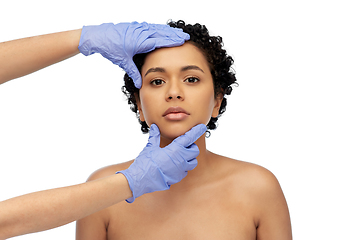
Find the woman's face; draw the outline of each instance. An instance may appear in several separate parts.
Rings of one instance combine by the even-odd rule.
[[[159,127],[162,138],[171,141],[177,137],[182,135],[196,125],[202,123],[206,125],[209,121],[211,117],[217,117],[222,98],[222,96],[215,98],[212,76],[207,61],[200,50],[190,43],[186,43],[178,47],[158,49],[148,54],[141,70],[143,82],[139,94],[138,105],[141,121],[145,121],[149,126],[154,123]]]

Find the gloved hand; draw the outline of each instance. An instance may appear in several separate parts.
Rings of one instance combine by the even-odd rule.
[[[178,137],[169,145],[163,148],[159,148],[160,140],[160,133],[158,128],[155,124],[151,124],[149,139],[146,146],[128,169],[116,173],[123,173],[128,180],[133,196],[125,201],[131,203],[138,197],[146,193],[150,193],[156,191],[166,190],[170,188],[170,185],[174,184],[182,180],[186,176],[188,171],[192,170],[197,166],[197,162],[196,158],[199,153],[199,149],[194,142],[202,135],[204,134],[207,129],[204,124],[200,124],[194,127],[183,135]]]
[[[173,28],[167,25],[154,24],[131,22],[133,23],[120,23],[115,25],[112,23],[107,23],[97,26],[84,26],[82,30],[80,41],[78,47],[81,53],[87,56],[94,53],[99,53],[110,61],[124,69],[133,80],[136,87],[140,90],[142,83],[141,75],[133,61],[133,56],[137,54],[149,52],[156,48],[180,46],[191,37],[181,29]]]

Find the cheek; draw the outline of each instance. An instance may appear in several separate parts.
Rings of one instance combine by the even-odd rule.
[[[140,93],[141,109],[140,116],[140,120],[142,121],[146,121],[146,123],[150,126],[153,122],[152,120],[154,115],[156,114],[156,108],[157,110],[156,103],[155,96],[154,96],[150,94],[141,94],[141,91]]]
[[[199,112],[204,123],[205,124],[207,124],[210,120],[212,116],[214,108],[216,104],[213,92],[209,92],[211,93],[204,94],[200,96],[197,96],[197,100],[193,102],[196,103],[196,110],[197,108]]]

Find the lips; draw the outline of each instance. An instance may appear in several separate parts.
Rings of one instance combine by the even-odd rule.
[[[170,107],[164,112],[163,117],[164,117],[168,120],[176,120],[174,121],[182,120],[189,116],[190,114],[183,109],[184,108],[178,107]]]

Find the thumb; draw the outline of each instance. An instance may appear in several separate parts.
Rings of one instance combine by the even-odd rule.
[[[156,146],[156,147],[160,146],[160,133],[159,129],[156,124],[152,124],[150,128],[149,138],[148,140],[148,144],[150,144],[152,146]]]
[[[122,67],[129,76],[133,81],[136,88],[140,89],[142,85],[142,79],[138,69],[137,68],[137,67],[133,61],[134,60],[129,60],[127,66]]]
[[[183,135],[177,138],[172,142],[175,142],[185,147],[187,147],[194,143],[196,140],[206,132],[207,128],[204,124],[200,124],[194,127]]]

